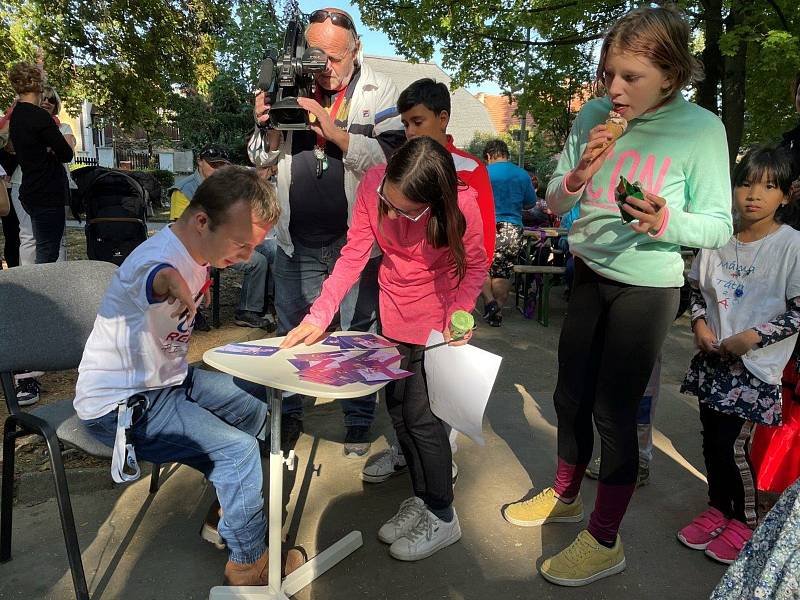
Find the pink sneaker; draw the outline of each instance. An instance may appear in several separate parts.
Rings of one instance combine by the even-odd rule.
[[[721,533],[713,540],[708,545],[704,554],[717,561],[726,564],[730,564],[734,562],[745,544],[752,536],[753,531],[746,525],[738,520],[732,519]]]
[[[685,545],[690,548],[698,550],[705,550],[711,541],[715,539],[725,528],[728,525],[729,521],[720,511],[714,508],[713,507],[696,517],[692,522],[677,533],[678,539]]]

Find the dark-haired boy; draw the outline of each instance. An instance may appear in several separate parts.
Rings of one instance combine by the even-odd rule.
[[[398,109],[408,140],[421,136],[427,136],[435,140],[450,152],[454,161],[458,177],[478,193],[477,200],[483,223],[484,244],[488,259],[487,272],[494,254],[495,238],[495,219],[493,193],[487,170],[480,160],[468,153],[455,147],[452,136],[446,134],[451,112],[451,97],[446,85],[429,78],[414,81],[398,97]],[[406,461],[396,439],[389,448],[370,457],[363,468],[361,476],[362,480],[372,483],[380,483],[406,470]],[[458,476],[457,464],[453,462],[453,480]],[[451,445],[455,451],[455,431],[451,435]]]
[[[425,77],[410,84],[398,97],[398,110],[401,114],[401,119],[408,140],[424,135],[430,137],[450,151],[455,163],[457,174],[465,183],[477,191],[479,208],[483,222],[484,244],[488,259],[487,270],[494,254],[495,236],[495,219],[493,193],[486,166],[476,157],[455,147],[452,136],[446,134],[451,112],[451,98],[446,84]]]
[[[119,453],[112,463],[112,473],[117,481],[128,479],[119,458],[126,455],[126,437],[140,459],[159,464],[177,462],[200,470],[214,486],[223,512],[217,531],[230,551],[224,580],[230,585],[267,585],[266,524],[263,507],[261,462],[257,436],[263,431],[267,417],[266,388],[227,375],[188,367],[186,356],[199,298],[206,286],[209,266],[223,268],[248,259],[280,215],[273,187],[249,168],[229,166],[217,170],[202,182],[179,219],[137,247],[117,270],[103,298],[80,364],[74,406],[77,414],[95,437]]]

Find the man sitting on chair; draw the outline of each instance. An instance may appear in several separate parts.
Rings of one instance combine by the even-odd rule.
[[[266,523],[263,509],[262,474],[258,437],[263,437],[268,412],[265,388],[224,374],[188,367],[186,356],[198,302],[207,288],[208,267],[224,268],[249,259],[277,219],[279,211],[273,187],[252,170],[230,165],[218,170],[202,182],[179,219],[136,248],[117,270],[104,296],[80,365],[74,404],[77,415],[97,439],[114,448],[120,459],[111,463],[116,481],[132,479],[124,470],[125,455],[159,464],[176,462],[197,468],[215,487],[222,515],[218,523],[219,542],[226,544],[230,555],[224,573],[228,585],[267,585]],[[297,550],[287,558],[287,570],[299,565],[301,558]],[[207,522],[203,533],[216,528]]]

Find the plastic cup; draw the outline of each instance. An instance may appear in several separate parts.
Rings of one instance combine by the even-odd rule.
[[[450,321],[449,330],[452,338],[455,339],[463,338],[467,333],[473,329],[475,324],[473,315],[472,314],[462,310],[458,310],[452,314]]]

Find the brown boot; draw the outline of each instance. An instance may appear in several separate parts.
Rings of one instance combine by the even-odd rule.
[[[268,585],[268,551],[265,551],[254,563],[248,564],[235,563],[229,560],[225,566],[224,575],[224,584],[228,586],[249,586]],[[292,548],[282,554],[281,576],[284,577],[303,565],[306,561],[305,553],[302,548]]]

